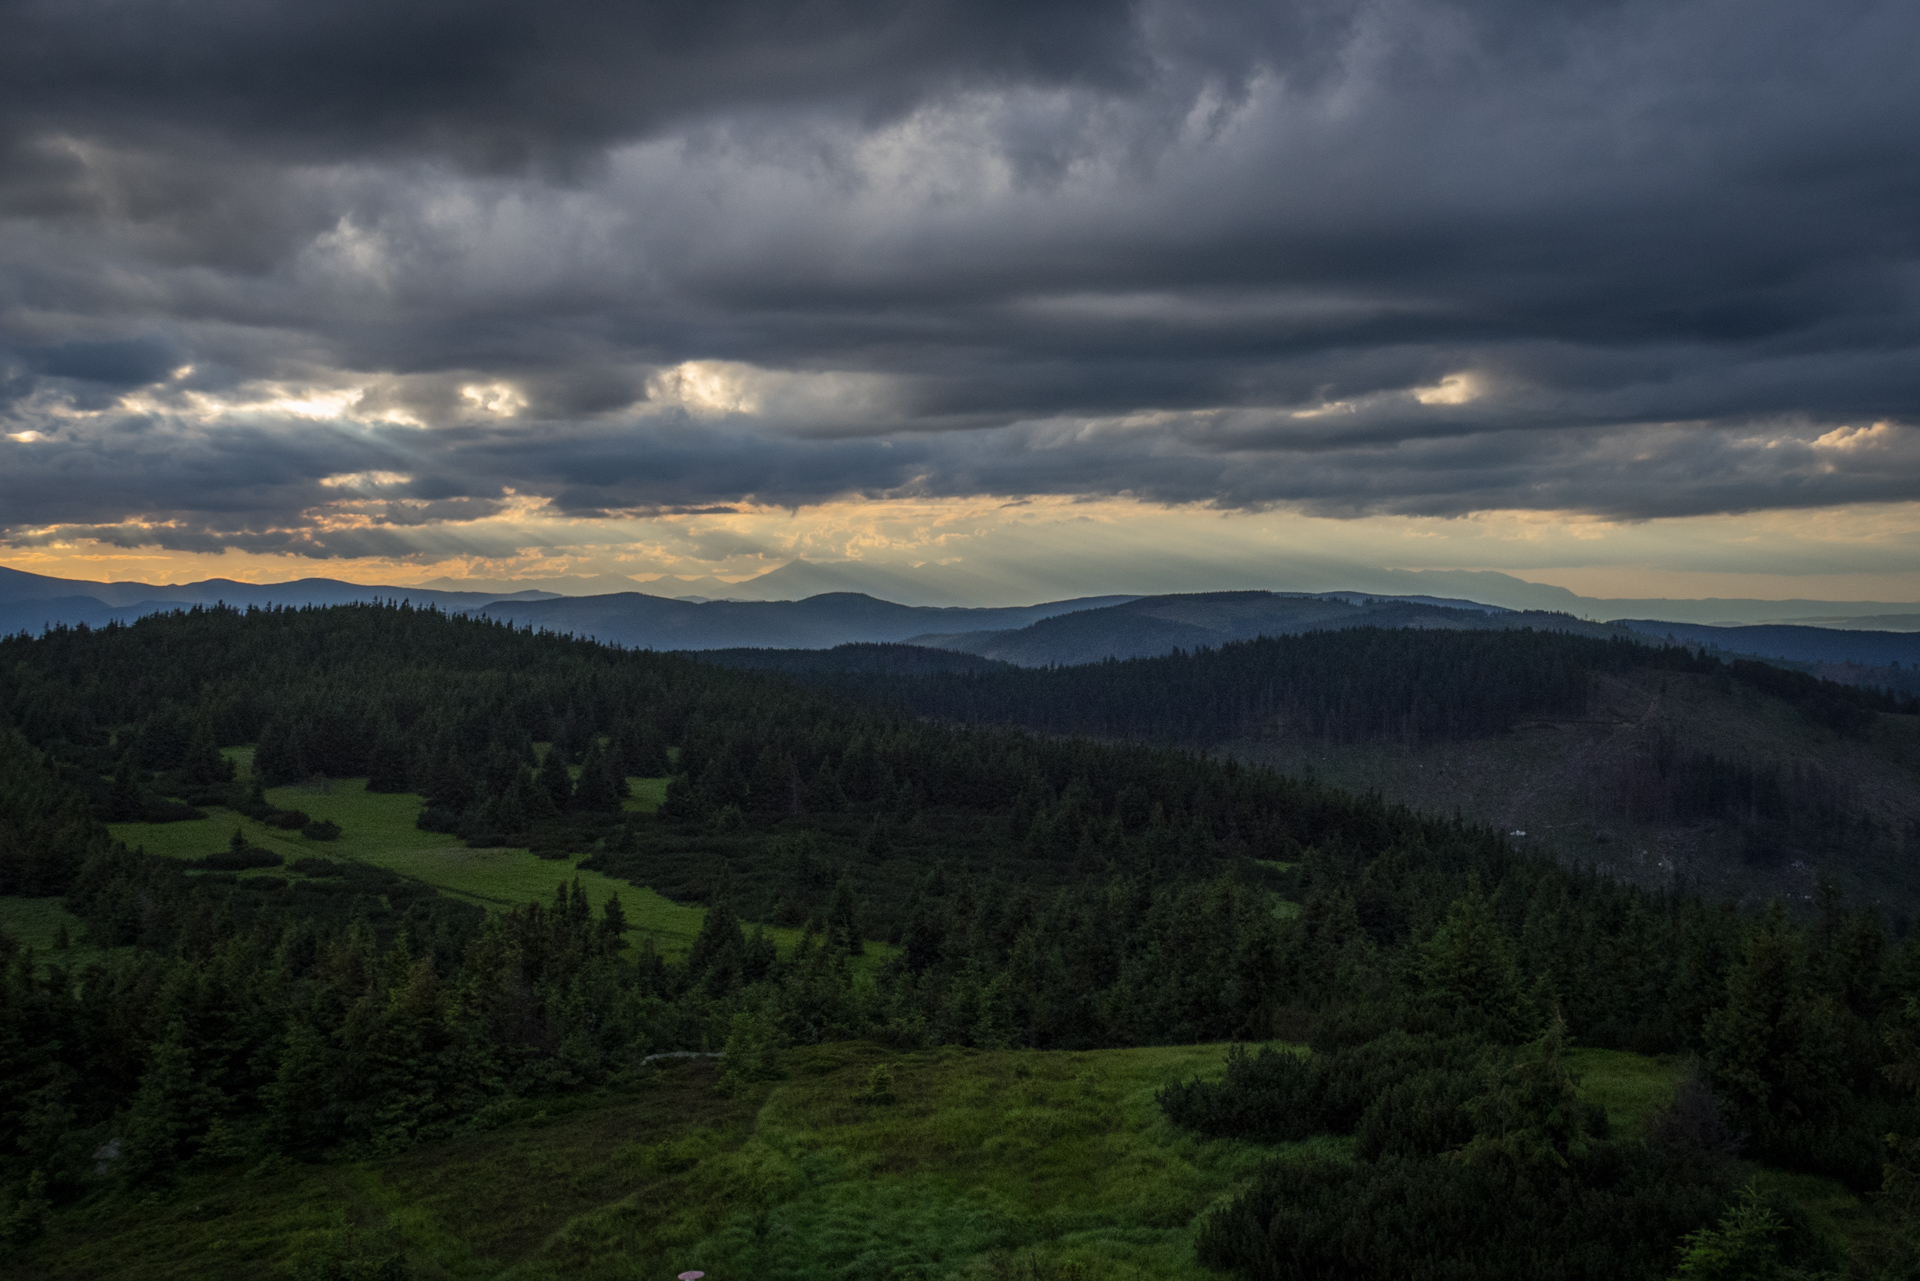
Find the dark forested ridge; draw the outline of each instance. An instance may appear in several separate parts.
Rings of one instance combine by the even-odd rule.
[[[1447,740],[1500,732],[1527,718],[1584,716],[1595,674],[1646,669],[1727,677],[1787,701],[1809,718],[1841,734],[1859,735],[1877,712],[1920,713],[1920,698],[1844,685],[1749,660],[1724,661],[1683,646],[1644,644],[1619,637],[1597,638],[1530,629],[1436,630],[1361,626],[1250,640],[1169,656],[1025,669],[1003,664],[977,670],[914,669],[903,660],[854,647],[818,652],[787,652],[780,669],[817,674],[833,687],[921,715],[969,723],[1017,724],[1052,732],[1209,745],[1240,738],[1282,733],[1334,742]],[[698,655],[703,661],[747,667],[735,651]]]
[[[1505,1276],[1549,1248],[1582,1262],[1564,1276],[1664,1277],[1692,1232],[1734,1232],[1745,1158],[1828,1175],[1876,1195],[1889,1232],[1905,1231],[1920,1013],[1920,944],[1830,894],[1803,919],[1633,888],[1520,850],[1493,832],[1183,749],[939,722],[775,678],[395,607],[200,612],[0,643],[1,870],[14,894],[63,894],[93,942],[123,949],[80,973],[10,944],[0,994],[0,1224],[17,1244],[80,1198],[146,1194],[194,1171],[382,1152],[495,1124],[516,1102],[602,1087],[645,1091],[651,1054],[719,1048],[734,1086],[780,1071],[782,1047],[859,1038],[891,1046],[1062,1049],[1280,1038],[1313,1047],[1307,1060],[1252,1056],[1164,1096],[1169,1117],[1205,1135],[1354,1135],[1353,1158],[1308,1175],[1287,1158],[1199,1224],[1202,1258],[1251,1276]],[[684,962],[625,947],[625,922],[566,887],[548,904],[486,912],[327,858],[242,874],[117,848],[99,824],[108,816],[258,803],[218,749],[248,742],[265,776],[352,775],[423,796],[422,820],[465,840],[593,850],[595,866],[709,906]],[[1566,1043],[1699,1057],[1701,1077],[1648,1135],[1616,1134],[1570,1099]],[[1532,711],[1499,702],[1490,650],[1487,696],[1418,712],[1422,734]],[[623,812],[616,794],[627,777],[673,771],[659,814]],[[1783,1263],[1841,1266],[1790,1230],[1759,1240]],[[803,942],[783,954],[742,918],[803,925]],[[1527,687],[1575,703],[1574,677],[1549,665]],[[1489,1242],[1535,1242],[1504,1272],[1487,1268]],[[1897,1252],[1855,1258],[1859,1275],[1897,1275]],[[896,947],[882,964],[854,962],[874,938]]]
[[[781,668],[827,689],[954,723],[1022,725],[1045,732],[1214,747],[1447,813],[1457,808],[1507,830],[1549,832],[1562,853],[1656,885],[1690,877],[1733,897],[1810,896],[1822,871],[1898,917],[1920,912],[1920,716],[1920,699],[1691,648],[1545,631],[1357,628],[1257,640],[1170,656],[1053,668],[944,671],[860,647],[780,656]],[[730,654],[708,654],[701,661],[735,664]]]

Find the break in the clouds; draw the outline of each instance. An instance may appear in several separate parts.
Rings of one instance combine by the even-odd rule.
[[[1357,515],[1532,510],[1632,519],[1908,501],[1920,490],[1920,10],[1905,0],[1674,0],[1163,3],[556,3],[8,0],[0,73],[0,527],[16,546],[59,540],[329,557],[477,555],[516,511],[577,523],[740,505],[799,507],[847,498],[1068,495]]]

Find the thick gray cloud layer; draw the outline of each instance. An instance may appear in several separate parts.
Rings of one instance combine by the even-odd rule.
[[[1256,3],[503,3],[0,2],[0,526],[22,541],[72,536],[329,555],[444,554],[464,523],[531,495],[576,516],[868,494],[1115,494],[1344,513],[1536,508],[1647,517],[1920,497],[1920,10],[1904,0]]]

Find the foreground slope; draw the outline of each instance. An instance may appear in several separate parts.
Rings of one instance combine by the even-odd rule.
[[[357,1164],[213,1166],[160,1199],[103,1195],[64,1214],[9,1274],[27,1281],[249,1278],[372,1264],[398,1257],[417,1277],[621,1278],[703,1269],[715,1280],[836,1277],[1201,1278],[1216,1275],[1194,1261],[1192,1221],[1276,1154],[1340,1156],[1342,1144],[1325,1140],[1278,1147],[1197,1137],[1163,1119],[1154,1092],[1187,1076],[1218,1071],[1221,1045],[1068,1053],[893,1050],[866,1042],[794,1051],[780,1080],[729,1093],[715,1088],[719,1070],[711,1060],[664,1061],[639,1089],[530,1108],[498,1127]],[[1671,1097],[1678,1069],[1632,1055],[1586,1061],[1586,1089],[1628,1130]],[[892,1076],[891,1102],[874,1098],[873,1074],[884,1066]]]
[[[149,1206],[232,1222],[201,1254],[266,1237],[202,1182],[239,1170],[261,1189],[290,1163],[351,1181],[420,1160],[403,1189],[363,1181],[399,1245],[342,1232],[304,1240],[309,1256],[249,1259],[312,1277],[486,1274],[460,1252],[499,1227],[517,1261],[565,1245],[559,1268],[620,1273],[711,1262],[742,1275],[1045,1275],[1084,1234],[1104,1251],[1089,1266],[1166,1274],[1180,1247],[1264,1281],[1280,1241],[1332,1276],[1346,1241],[1392,1276],[1529,1280],[1486,1244],[1520,1238],[1583,1262],[1569,1277],[1661,1281],[1687,1238],[1737,1211],[1745,1158],[1884,1198],[1868,1214],[1902,1231],[1905,1142],[1920,1159],[1920,941],[1888,936],[1885,916],[1828,895],[1810,913],[1742,912],[1688,893],[1650,893],[1543,858],[1495,832],[1190,750],[1074,736],[1163,720],[1196,737],[1280,714],[1330,739],[1388,732],[1412,742],[1508,732],[1526,715],[1585,707],[1596,675],[1640,673],[1650,652],[1670,675],[1723,677],[1847,735],[1885,714],[1861,692],[1622,643],[1486,631],[1316,633],[1168,663],[849,676],[878,693],[934,690],[1047,721],[1042,732],[963,726],[772,677],[405,609],[201,613],[0,644],[0,895],[65,904],[91,953],[83,968],[0,939],[0,1186],[3,1247],[45,1266],[124,1235],[169,1258]],[[661,1065],[720,1052],[711,1088],[756,1102],[739,1160],[710,1161],[709,1137],[603,1178],[593,1152],[554,1156],[517,1189],[479,1187],[489,1134],[593,1101],[673,1099]],[[531,873],[558,862],[706,903],[684,961],[631,941],[633,921],[572,881],[547,903],[475,903],[472,882],[438,888],[352,853],[351,824],[404,805],[423,857],[502,849]],[[1266,1143],[1255,1177],[1194,1218],[1165,1152],[1077,1201],[1086,1169],[1126,1172],[1138,1091],[1106,1092],[1095,1057],[1225,1040],[1286,1041],[1312,1051],[1228,1056],[1220,1083],[1186,1078],[1161,1103],[1187,1135]],[[1579,1053],[1697,1056],[1671,1117],[1642,1135],[1579,1100]],[[1010,1068],[925,1113],[918,1064],[972,1053]],[[182,832],[186,859],[127,848],[102,821]],[[1084,1104],[1059,1094],[1041,1068],[995,1055],[1058,1055]],[[670,777],[657,810],[628,808],[620,784]],[[1246,656],[1285,658],[1261,684],[1219,680]],[[246,816],[225,847],[194,857],[219,811]],[[740,923],[763,912],[800,929],[791,949]],[[319,811],[342,778],[360,779],[339,829]],[[1816,1261],[1818,1241],[1795,1225],[1779,1262]],[[1018,1153],[1020,1176],[1001,1194],[1001,1150]],[[1808,1209],[1795,1193],[1777,1211],[1799,1226]],[[807,1095],[810,1063],[836,1084]],[[899,950],[861,956],[875,932]],[[253,779],[231,777],[248,741]],[[1025,1262],[994,1250],[1045,1246]]]

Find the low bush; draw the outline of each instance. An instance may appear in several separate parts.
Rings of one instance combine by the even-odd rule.
[[[1455,1113],[1478,1092],[1488,1047],[1468,1039],[1419,1037],[1397,1030],[1365,1043],[1309,1056],[1267,1046],[1252,1054],[1239,1045],[1229,1049],[1224,1077],[1216,1082],[1197,1078],[1164,1088],[1157,1099],[1172,1122],[1207,1135],[1270,1142],[1296,1141],[1320,1133],[1352,1134],[1374,1112],[1371,1141],[1386,1150],[1425,1151],[1451,1133],[1471,1137],[1471,1128]],[[1426,1085],[1393,1091],[1423,1076],[1433,1077]]]
[[[459,825],[459,815],[450,809],[434,806],[427,806],[422,808],[415,821],[416,828],[420,830],[450,834],[456,832]]]
[[[140,821],[151,823],[165,823],[200,820],[207,817],[205,812],[181,801],[151,796],[145,799],[140,816]]]
[[[301,828],[302,836],[309,840],[322,841],[332,841],[338,839],[342,829],[332,820],[322,819],[310,822]]]
[[[200,861],[199,865],[209,869],[224,871],[237,871],[255,868],[281,866],[284,861],[281,855],[265,849],[250,846],[242,849],[229,848],[207,856]]]
[[[1200,1261],[1256,1281],[1285,1278],[1388,1277],[1410,1281],[1527,1281],[1550,1276],[1576,1281],[1659,1280],[1667,1275],[1683,1237],[1716,1221],[1732,1193],[1724,1164],[1704,1153],[1665,1154],[1638,1144],[1601,1143],[1565,1168],[1548,1163],[1527,1167],[1437,1159],[1384,1161],[1374,1164],[1291,1159],[1271,1162],[1246,1192],[1202,1219],[1195,1240]]]

